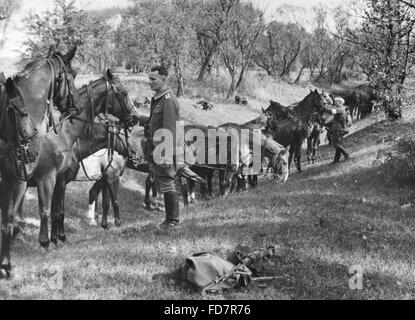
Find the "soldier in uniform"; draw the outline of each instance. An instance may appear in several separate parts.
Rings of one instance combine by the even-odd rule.
[[[347,120],[347,111],[345,105],[344,106],[345,100],[340,97],[334,97],[333,100],[335,108],[328,108],[327,111],[333,113],[335,118],[331,122],[330,128],[329,128],[333,146],[336,150],[334,159],[332,164],[339,163],[342,153],[345,159],[345,160],[349,159],[349,155],[345,149],[342,145],[343,141],[343,137],[348,131],[346,130]]]
[[[146,144],[144,150],[145,156],[150,163],[150,167],[153,173],[159,189],[164,198],[166,217],[165,221],[160,226],[161,229],[170,230],[179,228],[179,201],[178,194],[176,190],[175,179],[176,173],[183,165],[182,156],[183,158],[183,146],[181,143],[185,139],[181,139],[176,132],[176,122],[181,120],[179,104],[177,100],[170,91],[167,85],[168,72],[164,67],[159,66],[151,69],[149,77],[151,90],[155,91],[155,96],[151,99],[150,113],[150,117],[145,128],[145,132]],[[156,163],[154,155],[154,150],[160,142],[154,141],[155,134],[159,129],[169,130],[173,136],[172,158],[167,160],[163,163]]]

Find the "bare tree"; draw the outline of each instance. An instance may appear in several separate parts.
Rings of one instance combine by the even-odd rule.
[[[15,11],[19,8],[21,4],[21,0],[0,0],[0,25],[1,31],[0,31],[2,36],[0,38],[0,49],[2,49],[3,48],[6,37],[7,28],[9,24],[10,18]]]
[[[244,78],[244,75],[253,58],[254,49],[259,35],[264,31],[263,13],[253,7],[252,3],[246,3],[238,2],[232,9],[228,20],[226,23],[226,28],[225,41],[221,44],[220,49],[222,60],[231,78],[231,83],[227,95],[227,99],[234,95]]]
[[[281,22],[273,21],[266,26],[265,34],[261,34],[253,58],[257,65],[267,71],[269,75],[274,76],[278,75],[283,77],[288,75],[300,52],[305,35],[305,30],[297,24],[291,23],[286,24]]]
[[[238,2],[238,0],[220,0],[208,2],[202,0],[196,3],[200,10],[196,11],[198,19],[194,19],[194,28],[197,40],[196,45],[197,49],[194,54],[195,59],[200,65],[197,81],[201,81],[205,78],[206,71],[210,71],[221,45],[225,39],[226,27],[232,9]]]

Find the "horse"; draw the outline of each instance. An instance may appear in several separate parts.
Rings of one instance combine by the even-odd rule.
[[[68,168],[73,144],[79,138],[87,135],[87,131],[96,114],[102,113],[106,115],[111,114],[118,118],[125,124],[130,122],[133,108],[127,92],[119,82],[108,69],[103,78],[97,80],[80,90],[78,108],[79,113],[75,117],[60,122],[56,129],[60,131],[58,135],[52,130],[39,139],[39,154],[36,160],[28,166],[27,175],[35,183],[38,190],[40,222],[39,241],[40,245],[45,248],[49,247],[48,221],[51,213],[52,223],[52,239],[66,240],[65,235],[61,233],[63,226],[63,217],[60,213],[50,210],[55,208],[52,204],[52,199],[58,197],[66,184],[64,179],[59,179],[61,174]],[[19,181],[6,190],[2,205],[2,239],[0,273],[8,278],[11,270],[10,247],[13,231],[18,231],[13,222],[16,210],[20,205],[26,189],[27,181]],[[4,158],[1,165],[4,182],[7,186],[11,185],[10,171],[2,169],[11,166]]]
[[[236,140],[239,144],[238,162],[234,162],[235,159],[230,159],[231,161],[226,164],[210,164],[208,161],[207,164],[199,164],[198,166],[206,172],[210,195],[212,191],[212,183],[208,180],[211,180],[215,170],[219,170],[219,195],[223,196],[232,191],[232,181],[235,177],[238,171],[252,166],[252,154],[258,148],[260,152],[260,159],[266,157],[270,159],[272,168],[274,169],[274,177],[280,182],[285,182],[288,177],[288,154],[284,148],[272,139],[259,132],[254,131],[251,125],[258,120],[258,118],[253,121],[247,122],[247,125],[240,125],[233,123],[222,124],[216,128],[216,135],[224,137],[223,141],[227,141],[226,149],[228,153],[227,158],[229,162],[232,141],[232,137],[236,137]],[[216,157],[219,157],[220,147],[216,139],[214,146],[209,145],[209,139],[207,139],[204,152],[207,156],[210,150],[215,149]],[[249,139],[239,139],[242,135],[242,130],[245,130],[248,135]],[[191,190],[192,198],[194,195],[192,183],[188,185]],[[251,172],[252,175],[256,175],[259,172]],[[260,145],[253,145],[258,141]]]
[[[108,123],[103,122],[101,118],[97,117],[98,121],[90,124],[87,136],[81,137],[73,144],[71,153],[68,162],[68,166],[66,170],[58,176],[57,181],[66,183],[61,185],[60,193],[54,196],[52,203],[53,211],[59,213],[55,214],[64,218],[65,207],[64,206],[64,199],[67,184],[75,180],[79,171],[82,166],[88,179],[93,181],[89,176],[83,164],[83,160],[101,150],[109,147],[111,155],[107,157],[101,156],[97,161],[100,166],[103,167],[102,176],[97,182],[102,183],[107,172],[115,169],[124,168],[121,163],[125,158],[120,159],[121,155],[129,156],[131,151],[128,143],[120,131],[120,125],[112,121]],[[110,198],[113,204],[115,221],[116,226],[120,226],[119,209],[117,198],[118,192],[110,192],[116,196]],[[64,242],[67,238],[64,234],[63,221],[60,220],[59,233],[60,240]],[[88,212],[89,225],[96,225],[95,218],[93,213]],[[56,246],[58,237],[52,232],[51,240]],[[118,190],[116,184],[109,184],[110,190]],[[105,204],[109,204],[107,196],[103,201],[103,207],[106,208]],[[23,217],[22,208],[21,204],[20,211],[20,217]],[[33,182],[29,181],[29,186],[35,186]],[[107,228],[103,222],[103,228]],[[105,192],[106,196],[110,193]],[[122,176],[121,172],[118,176]],[[111,141],[111,146],[108,145]]]
[[[101,176],[94,184],[89,191],[89,207],[88,216],[90,225],[96,225],[95,204],[101,191],[102,191],[102,205],[103,211],[101,221],[101,228],[108,229],[107,217],[111,201],[114,214],[114,223],[117,228],[121,226],[120,210],[118,201],[118,197],[120,184],[120,179],[126,167],[126,163],[127,159],[130,155],[130,151],[126,142],[124,142],[118,137],[113,150],[107,149],[107,156],[101,156],[95,161],[101,172]]]
[[[309,135],[312,129],[312,125],[316,120],[318,114],[323,110],[324,110],[325,102],[317,90],[311,92],[293,108],[294,115],[288,119],[280,120],[276,120],[270,110],[271,105],[267,110],[262,111],[269,116],[265,131],[271,133],[275,141],[286,147],[290,144],[289,167],[291,166],[292,159],[295,153],[297,170],[300,174],[302,172],[301,163],[301,148],[304,141]]]
[[[212,182],[215,171],[219,171],[219,180],[223,182],[225,174],[227,168],[223,166],[194,165],[191,169],[200,176],[204,178],[207,182],[207,190],[203,189],[201,191],[203,198],[209,199],[213,197],[213,189]],[[267,118],[262,112],[258,117],[251,120],[241,125],[250,129],[258,129],[262,130],[265,129]],[[194,124],[189,126],[189,129],[193,129],[195,128],[200,129],[207,134],[207,129],[216,129],[216,127],[199,125]],[[190,199],[194,200],[196,199],[194,191],[194,181],[189,180],[188,185],[190,193]],[[230,122],[219,125],[223,127],[231,126],[237,124]]]
[[[288,166],[288,158],[289,154],[285,147],[279,144],[270,137],[261,132],[256,132],[247,125],[228,124],[224,125],[220,125],[219,128],[226,128],[226,131],[235,130],[241,135],[242,130],[248,130],[249,134],[249,140],[245,141],[241,140],[241,148],[240,159],[242,160],[238,169],[232,176],[232,182],[230,188],[230,192],[232,192],[234,188],[234,183],[235,179],[238,180],[238,186],[241,186],[245,191],[247,188],[247,182],[253,187],[257,184],[258,175],[262,168],[262,166],[258,172],[249,172],[253,164],[254,153],[256,148],[255,143],[259,142],[260,157],[261,163],[264,157],[269,159],[269,164],[273,171],[274,178],[280,183],[284,183],[287,181],[289,173]],[[245,177],[248,176],[248,181]],[[243,172],[245,171],[250,173]]]
[[[76,109],[74,105],[77,98],[73,93],[75,87],[74,82],[76,74],[70,65],[76,51],[75,46],[64,55],[51,49],[47,58],[30,62],[23,70],[11,79],[19,90],[19,98],[24,106],[19,110],[27,113],[34,128],[29,138],[25,139],[24,144],[15,145],[12,141],[8,141],[8,137],[18,134],[9,129],[4,140],[4,130],[0,139],[5,142],[0,143],[10,148],[8,154],[0,158],[2,163],[0,170],[2,177],[2,188],[5,192],[0,200],[0,206],[2,214],[2,247],[0,255],[0,277],[8,277],[11,269],[10,256],[10,243],[15,223],[13,219],[18,208],[18,204],[23,197],[27,178],[27,166],[34,166],[33,162],[38,159],[38,139],[43,137],[50,125],[44,125],[44,120],[47,114],[52,121],[53,105],[63,111],[71,114]]]

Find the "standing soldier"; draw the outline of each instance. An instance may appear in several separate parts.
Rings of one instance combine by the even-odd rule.
[[[150,160],[155,179],[161,192],[164,196],[166,219],[160,226],[161,229],[168,230],[179,229],[179,200],[177,190],[176,192],[175,177],[176,173],[179,168],[181,156],[183,156],[183,147],[181,139],[176,132],[176,122],[180,120],[180,110],[178,101],[169,90],[167,83],[168,72],[164,67],[159,66],[151,69],[149,77],[151,90],[155,91],[155,95],[151,101],[150,117],[145,132],[145,138],[147,138],[146,147],[144,151],[146,154],[146,158]],[[158,163],[154,156],[154,150],[160,142],[155,141],[155,135],[157,131],[162,129],[169,131],[172,135],[173,139],[172,154],[172,158],[167,160],[163,163]]]
[[[347,118],[347,111],[344,105],[345,101],[342,97],[335,97],[333,100],[335,108],[329,108],[328,111],[334,114],[334,118],[331,122],[330,128],[329,128],[331,136],[333,146],[336,150],[335,156],[332,164],[339,162],[342,153],[346,161],[349,159],[349,155],[346,151],[342,145],[343,141],[343,136],[349,132],[345,129],[348,121]]]

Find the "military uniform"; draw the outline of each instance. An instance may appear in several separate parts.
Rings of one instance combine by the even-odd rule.
[[[334,163],[338,163],[342,154],[344,155],[345,159],[349,159],[349,155],[346,151],[342,145],[343,141],[343,136],[349,132],[346,130],[347,118],[347,112],[346,108],[342,103],[333,109],[330,109],[333,114],[334,112],[334,118],[329,128],[331,136],[333,146],[336,150],[335,156],[333,162]]]
[[[184,139],[179,132],[176,132],[176,122],[180,120],[180,110],[178,101],[169,90],[165,90],[152,98],[151,103],[150,116],[145,129],[145,134],[146,142],[144,147],[145,157],[149,162],[160,192],[164,194],[166,213],[166,222],[179,222],[179,212],[178,195],[176,189],[175,180],[176,172],[180,167],[182,162],[177,161],[184,155],[184,150],[183,145]],[[167,160],[162,164],[154,162],[154,150],[160,142],[154,141],[154,135],[158,129],[165,129],[171,131],[173,138],[173,158]]]

